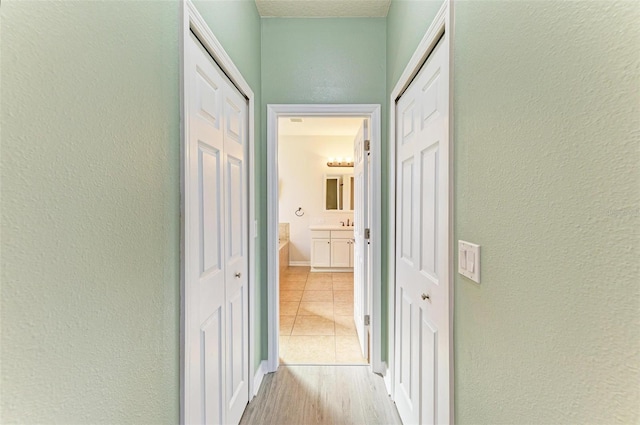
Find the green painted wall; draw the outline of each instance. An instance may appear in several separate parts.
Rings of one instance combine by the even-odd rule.
[[[639,182],[640,72],[638,49],[640,12],[638,3],[626,2],[461,1],[455,3],[454,57],[456,237],[482,244],[482,282],[479,286],[457,274],[455,282],[455,388],[456,422],[461,424],[602,423],[637,423],[640,419],[639,369],[640,357],[640,327],[638,245],[640,238]],[[432,18],[430,9],[417,2],[393,2],[388,23],[388,40],[412,40],[414,49]],[[388,60],[389,91],[410,57],[410,52]],[[401,12],[414,20],[393,18]]]
[[[264,18],[262,22],[262,83],[264,104],[287,103],[383,103],[385,94],[384,90],[385,76],[385,40],[386,26],[384,18],[370,19],[347,18],[337,19],[310,19]]]
[[[255,97],[254,112],[255,133],[256,183],[256,219],[259,223],[259,236],[256,242],[256,249],[259,254],[266,251],[266,189],[260,182],[266,181],[265,176],[266,163],[263,159],[266,155],[260,131],[262,121],[261,114],[261,22],[254,0],[195,0],[194,4],[245,79],[252,89]],[[255,324],[255,334],[257,346],[255,352],[255,367],[259,367],[261,360],[267,357],[267,338],[266,327],[263,334],[263,327],[266,322],[266,303],[263,307],[261,300],[266,300],[267,289],[266,284],[266,259],[256,258],[256,311],[251,313]]]
[[[1,379],[0,423],[177,423],[179,419],[179,250],[180,239],[179,190],[179,36],[180,6],[178,2],[21,2],[4,0],[0,8],[1,110],[2,143],[0,147],[1,207]],[[254,91],[260,104],[260,24],[253,1],[198,2],[201,12]],[[235,34],[234,28],[243,28],[242,34]]]
[[[166,2],[2,2],[1,8],[1,184],[1,282],[2,423],[177,423],[179,414],[179,177],[178,3]]]
[[[387,24],[388,28],[386,41],[387,49],[386,65],[387,69],[387,91],[389,96],[430,24],[443,3],[443,0],[393,0],[387,16]]]
[[[326,103],[351,104],[362,103],[381,104],[383,147],[383,152],[387,145],[387,105],[385,88],[386,78],[386,20],[382,18],[335,18],[309,19],[265,18],[262,22],[262,89],[263,113],[266,118],[266,104],[300,103],[305,104]],[[383,163],[383,181],[387,180],[387,164]],[[383,205],[387,205],[387,191],[383,190]],[[386,270],[383,274],[383,289],[386,293]],[[262,128],[263,139],[266,140],[266,121]],[[387,214],[385,210],[383,217],[383,225],[386,230]],[[383,235],[385,244],[387,233],[385,229]],[[387,324],[386,315],[383,323]]]

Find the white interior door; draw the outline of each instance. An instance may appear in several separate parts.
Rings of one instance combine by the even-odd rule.
[[[248,220],[247,198],[248,188],[246,164],[246,156],[248,139],[247,110],[247,102],[231,84],[227,83],[224,92],[224,120],[225,200],[226,282],[227,354],[226,369],[226,423],[238,424],[249,400],[248,362],[249,358],[248,341]]]
[[[188,160],[185,176],[185,212],[187,219],[185,237],[185,399],[185,421],[190,424],[208,424],[237,423],[248,401],[248,308],[247,285],[248,258],[247,253],[247,184],[244,158],[247,144],[246,103],[230,84],[198,41],[192,36],[188,46],[187,72],[190,72],[188,94],[189,119],[186,152]]]
[[[397,139],[396,187],[397,191],[395,305],[395,401],[404,424],[445,424],[450,422],[449,395],[449,252],[448,232],[449,224],[449,159],[448,120],[449,101],[448,94],[448,55],[442,38],[421,70],[397,103]]]
[[[354,269],[354,319],[363,357],[368,359],[368,326],[365,322],[365,316],[369,315],[368,258],[369,245],[364,232],[369,226],[369,206],[368,163],[368,153],[365,148],[365,141],[369,140],[367,119],[363,123],[354,141],[354,198],[355,202],[354,211],[354,259],[353,263]]]

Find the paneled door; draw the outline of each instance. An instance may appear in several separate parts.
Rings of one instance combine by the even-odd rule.
[[[226,341],[227,345],[226,376],[226,423],[238,424],[249,400],[248,375],[249,370],[248,329],[248,186],[245,156],[248,141],[247,108],[246,101],[231,84],[227,83],[224,90],[224,142],[225,176],[224,180],[225,194],[225,212],[226,306]]]
[[[354,198],[355,202],[354,211],[354,259],[353,263],[354,271],[354,319],[363,357],[368,359],[368,325],[364,317],[369,315],[369,297],[368,254],[369,248],[368,241],[365,235],[365,229],[369,228],[369,192],[368,150],[365,144],[369,142],[368,121],[363,119],[363,123],[354,141]]]
[[[188,160],[185,176],[185,211],[187,222],[185,238],[185,382],[185,421],[190,424],[238,424],[248,400],[248,321],[247,188],[245,158],[247,147],[247,107],[244,99],[226,78],[196,38],[191,34],[187,67],[191,75],[187,99],[189,111],[188,136],[185,154]]]
[[[395,328],[395,373],[394,398],[404,424],[445,424],[450,422],[449,401],[449,282],[448,259],[449,197],[448,84],[448,56],[444,40],[445,34],[430,55],[421,70],[397,103],[396,118],[397,161],[396,166],[396,225]]]

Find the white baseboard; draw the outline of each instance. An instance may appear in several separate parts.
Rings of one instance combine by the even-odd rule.
[[[254,376],[254,383],[253,388],[254,394],[251,396],[253,396],[257,395],[264,377],[267,372],[267,360],[262,360]]]
[[[389,395],[393,395],[391,390],[392,386],[391,379],[391,375],[387,366],[386,362],[382,362],[382,366],[384,371],[383,377],[385,385],[386,388]]]
[[[351,268],[341,268],[321,267],[311,267],[311,272],[322,272],[343,273],[353,273],[355,269]]]
[[[310,261],[290,261],[289,264],[289,266],[310,266]]]

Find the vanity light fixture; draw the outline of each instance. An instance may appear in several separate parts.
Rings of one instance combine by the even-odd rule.
[[[335,158],[331,157],[329,158],[328,159],[327,166],[332,167],[354,167],[354,163],[352,159],[353,158],[348,157],[346,158],[338,157],[334,159]]]

